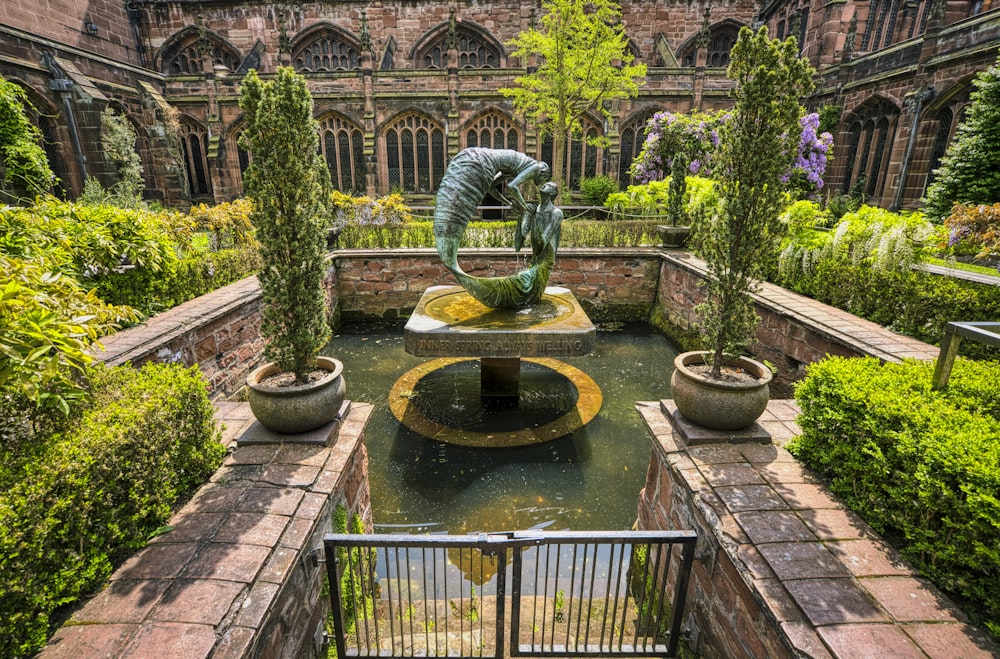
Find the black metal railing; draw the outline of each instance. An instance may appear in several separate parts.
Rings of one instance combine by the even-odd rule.
[[[557,532],[521,531],[460,536],[356,535],[326,535],[325,544],[337,649],[339,657],[561,657],[676,656],[686,594],[697,535],[689,531],[649,532]]]

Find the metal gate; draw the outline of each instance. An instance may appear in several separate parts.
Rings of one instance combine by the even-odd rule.
[[[338,657],[366,657],[673,657],[677,652],[684,602],[696,541],[694,531],[562,532],[523,531],[461,536],[437,535],[326,535],[325,546]]]

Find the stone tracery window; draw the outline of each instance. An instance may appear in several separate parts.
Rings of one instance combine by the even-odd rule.
[[[396,119],[385,129],[383,141],[387,166],[388,184],[390,188],[400,187],[404,192],[424,193],[433,192],[439,184],[444,173],[445,165],[445,155],[444,132],[440,124],[424,115],[413,112]]]
[[[455,31],[458,68],[499,68],[501,64],[501,54],[499,45],[469,27],[460,25]],[[445,30],[422,47],[414,58],[415,65],[420,68],[440,69],[447,67],[447,53],[449,49],[449,32]]]
[[[842,188],[844,192],[850,192],[854,186],[859,185],[864,193],[870,196],[880,196],[885,186],[885,166],[889,161],[889,155],[894,135],[898,110],[886,101],[876,101],[862,108],[850,119],[846,122],[849,127],[848,155]]]
[[[645,139],[646,125],[653,113],[646,113],[639,117],[631,120],[621,126],[620,131],[619,183],[623,186],[631,180],[629,169],[633,161],[641,150]]]
[[[174,43],[165,47],[161,67],[163,73],[169,75],[187,75],[209,73],[205,68],[205,60],[202,53],[207,51],[210,55],[212,64],[225,66],[230,70],[237,70],[242,59],[236,49],[212,33],[199,33],[194,27],[182,35],[177,35]]]
[[[519,141],[519,132],[512,122],[506,117],[496,112],[491,112],[481,116],[464,130],[465,147],[478,147],[517,149]]]
[[[329,170],[333,187],[346,193],[363,193],[366,187],[365,174],[363,130],[358,125],[339,115],[332,115],[320,120],[320,141],[321,151]]]
[[[205,196],[212,193],[212,188],[207,158],[208,136],[206,129],[190,120],[182,120],[180,126],[181,140],[185,161],[190,192],[193,197]]]
[[[706,58],[706,66],[713,67],[725,67],[729,65],[730,52],[738,37],[739,26],[731,21],[724,21],[723,23],[712,26],[710,30]],[[678,60],[683,67],[695,67],[697,62],[698,39],[691,39],[689,43],[682,51]]]
[[[305,37],[293,47],[292,61],[296,70],[302,72],[324,72],[356,70],[360,68],[360,50],[356,42],[353,38],[330,27],[316,31]]]
[[[580,179],[596,176],[598,172],[598,163],[603,160],[604,149],[591,144],[590,140],[600,137],[601,133],[596,123],[585,117],[580,120],[583,125],[581,133],[572,136],[565,146],[564,159],[563,185],[569,190],[580,191]],[[551,135],[547,135],[541,143],[540,159],[552,165],[553,159],[554,142]]]

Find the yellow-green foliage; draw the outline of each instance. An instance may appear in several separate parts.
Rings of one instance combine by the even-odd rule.
[[[862,265],[876,270],[904,272],[920,261],[931,245],[937,241],[936,229],[919,213],[896,213],[867,205],[844,215],[832,231],[816,231],[824,216],[818,207],[810,208],[811,202],[797,202],[788,209],[782,217],[793,231],[786,240],[779,258],[779,273],[778,282],[801,292],[808,287],[808,280],[817,275],[819,263],[834,262]]]
[[[189,493],[220,465],[224,452],[213,419],[213,410],[203,378],[197,368],[148,364],[140,370],[130,366],[94,369],[89,373],[94,402],[65,431],[28,442],[0,442],[0,657],[27,656],[44,644],[49,632],[52,612],[101,586],[115,565],[129,553],[143,546],[152,532],[164,524],[176,502]]]
[[[210,232],[211,237],[210,247],[213,251],[228,247],[253,247],[257,245],[250,219],[252,211],[252,202],[245,197],[230,202],[226,202],[211,206],[200,204],[192,207],[188,214],[194,231]]]
[[[393,226],[410,222],[412,218],[410,209],[404,202],[403,195],[396,193],[392,193],[373,199],[366,196],[355,197],[335,190],[330,193],[330,200],[334,210],[334,226],[355,225]]]
[[[957,360],[947,390],[931,391],[932,363],[911,361],[901,364],[882,364],[876,359],[831,358],[810,366],[807,376],[795,392],[802,411],[798,421],[803,435],[789,447],[805,464],[829,481],[830,487],[877,530],[900,539],[902,553],[939,586],[971,602],[974,616],[1000,637],[1000,497],[1000,363]]]

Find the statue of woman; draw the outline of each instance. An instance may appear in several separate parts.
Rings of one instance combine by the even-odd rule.
[[[506,178],[505,192],[518,219],[518,229],[515,236],[515,249],[519,249],[527,233],[525,225],[531,213],[519,186],[534,180],[539,186],[549,180],[551,172],[548,165],[515,150],[472,147],[459,152],[449,163],[439,188],[434,215],[434,230],[437,249],[446,267],[456,276],[462,272],[457,263],[458,246],[469,222],[479,206],[498,178]]]
[[[553,204],[558,194],[558,186],[552,182],[546,182],[539,190],[539,203],[532,213],[530,208],[524,220],[529,232],[532,257],[528,268],[506,277],[477,277],[466,274],[458,268],[452,271],[459,282],[471,296],[486,306],[493,308],[517,308],[531,305],[542,298],[553,266],[561,235],[563,212]]]

